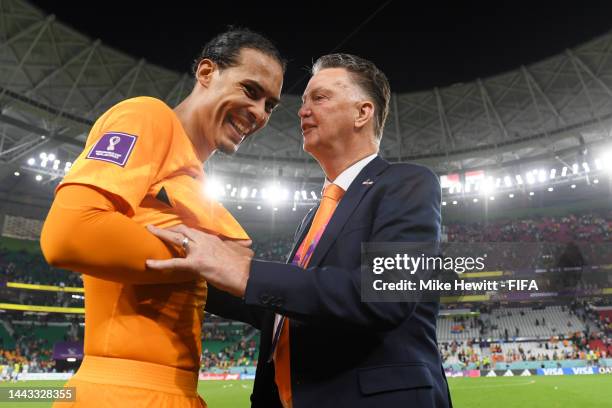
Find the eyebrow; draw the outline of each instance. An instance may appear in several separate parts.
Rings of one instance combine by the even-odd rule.
[[[266,93],[263,87],[257,82],[253,80],[248,80],[245,82],[248,82],[251,86],[255,87],[260,94],[264,94],[265,95]],[[275,106],[279,104],[281,100],[275,97],[268,97],[268,98]]]

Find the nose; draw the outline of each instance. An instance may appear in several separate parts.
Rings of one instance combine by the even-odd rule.
[[[306,103],[303,103],[298,112],[299,117],[302,118],[302,119],[311,115],[311,111],[309,107],[308,107]]]
[[[266,110],[266,103],[264,98],[251,105],[249,109],[249,115],[252,117],[250,118],[256,125],[256,129],[258,129],[265,125],[265,124],[269,118],[269,114]]]

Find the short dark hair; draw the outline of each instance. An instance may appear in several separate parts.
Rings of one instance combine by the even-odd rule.
[[[195,61],[192,68],[193,73],[196,73],[198,66],[203,59],[209,59],[215,63],[221,70],[238,65],[238,60],[241,50],[247,48],[258,51],[275,59],[281,66],[284,74],[286,67],[286,61],[282,57],[279,51],[271,41],[262,35],[247,28],[228,27],[228,31],[219,34],[205,44],[199,56]]]
[[[370,61],[355,55],[340,53],[331,54],[325,55],[317,59],[312,68],[312,75],[316,74],[318,71],[329,68],[343,68],[347,70],[355,82],[365,93],[367,97],[371,98],[375,108],[375,115],[374,132],[379,141],[382,136],[383,130],[389,111],[389,104],[391,92],[389,83],[386,76],[375,64]]]

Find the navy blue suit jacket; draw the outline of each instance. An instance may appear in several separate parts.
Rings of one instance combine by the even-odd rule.
[[[244,301],[212,288],[208,292],[207,311],[226,317],[247,322],[262,330],[258,367],[251,401],[254,408],[272,408],[281,407],[274,379],[274,363],[269,363],[275,312],[289,317],[292,392],[294,408],[383,407],[439,408],[452,406],[436,341],[437,302],[362,302],[361,297],[361,242],[428,242],[440,240],[440,208],[441,192],[437,176],[425,167],[412,164],[390,164],[377,156],[357,176],[340,202],[314,252],[307,269],[288,264],[252,260]],[[317,208],[313,208],[306,216],[298,229],[290,261],[309,228]]]

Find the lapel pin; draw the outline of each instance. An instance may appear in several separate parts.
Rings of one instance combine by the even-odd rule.
[[[362,185],[372,185],[374,182],[372,180],[368,179],[364,181],[363,180]]]

